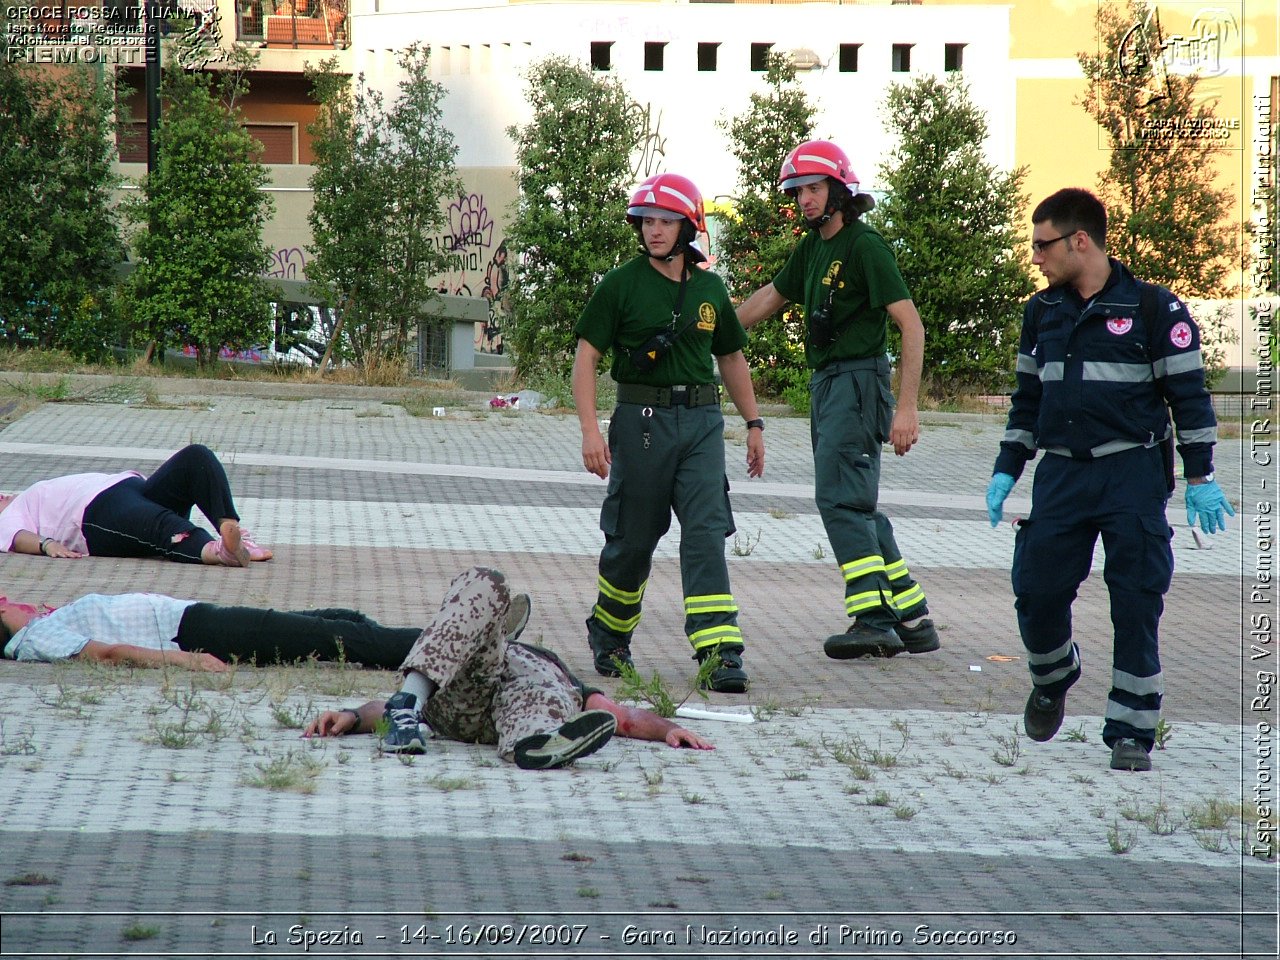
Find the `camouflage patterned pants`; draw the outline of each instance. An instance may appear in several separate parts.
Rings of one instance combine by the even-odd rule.
[[[403,663],[402,669],[420,671],[439,686],[424,708],[424,719],[436,735],[468,743],[497,744],[500,758],[511,761],[515,742],[527,736],[552,731],[584,708],[579,689],[557,665],[523,646],[505,643],[504,624],[511,596],[503,574],[493,569],[473,568],[454,578],[437,614],[425,628]]]

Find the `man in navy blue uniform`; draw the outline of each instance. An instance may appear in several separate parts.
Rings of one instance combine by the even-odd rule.
[[[1209,533],[1226,528],[1225,514],[1235,514],[1212,473],[1216,420],[1205,382],[1198,327],[1183,304],[1166,289],[1142,282],[1105,251],[1106,210],[1090,192],[1069,187],[1048,197],[1033,211],[1033,260],[1049,284],[1025,305],[1016,371],[1017,387],[986,498],[993,528],[1001,519],[1003,503],[1026,464],[1040,450],[1047,452],[1033,478],[1033,511],[1018,527],[1011,574],[1019,627],[1028,655],[1033,687],[1024,712],[1025,731],[1033,741],[1050,741],[1064,720],[1066,692],[1080,676],[1080,651],[1071,638],[1071,605],[1089,570],[1097,536],[1102,535],[1114,633],[1112,686],[1106,706],[1103,739],[1112,750],[1111,769],[1148,771],[1163,692],[1157,629],[1174,567],[1165,507],[1173,488],[1173,421],[1186,481],[1187,521]]]

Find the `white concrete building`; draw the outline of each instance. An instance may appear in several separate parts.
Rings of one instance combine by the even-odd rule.
[[[437,241],[456,252],[455,267],[443,280],[447,292],[486,298],[500,315],[506,278],[505,218],[516,196],[514,146],[506,130],[530,119],[525,72],[530,63],[559,53],[615,75],[647,119],[634,170],[636,182],[653,172],[672,171],[691,176],[709,200],[737,192],[737,166],[719,122],[747,111],[752,92],[764,92],[764,60],[769,51],[788,53],[801,69],[801,83],[818,110],[814,134],[838,141],[849,153],[865,189],[875,190],[879,164],[892,145],[881,118],[888,85],[922,72],[962,71],[990,124],[989,159],[1007,169],[1014,161],[1014,90],[1009,77],[1009,6],[925,6],[890,3],[761,4],[676,2],[609,3],[357,0],[352,8],[352,69],[391,99],[401,78],[395,52],[415,41],[430,47],[433,75],[445,88],[444,121],[459,143],[458,168],[468,194],[449,209],[449,226]],[[480,350],[498,350],[497,336],[481,336]]]

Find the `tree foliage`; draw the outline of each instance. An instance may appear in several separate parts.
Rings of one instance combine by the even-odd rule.
[[[631,185],[631,156],[640,137],[640,118],[618,80],[593,72],[568,58],[553,56],[533,64],[527,76],[528,98],[534,116],[527,124],[507,129],[516,147],[518,197],[506,240],[515,253],[511,287],[512,329],[508,339],[520,375],[567,373],[575,345],[573,329],[596,284],[607,271],[638,249],[635,234],[625,220],[626,191]]]
[[[790,199],[778,190],[778,175],[789,152],[810,137],[816,109],[798,84],[794,67],[786,57],[770,55],[764,77],[766,91],[751,93],[746,111],[720,124],[730,140],[730,148],[738,164],[738,189],[732,213],[726,217],[720,245],[723,254],[722,271],[733,299],[743,299],[776,276],[805,230]],[[745,351],[761,392],[777,394],[805,379],[803,307],[796,305],[786,310],[779,321],[771,320],[755,328]]]
[[[955,74],[948,82],[929,75],[891,86],[886,99],[887,125],[898,141],[881,165],[880,177],[888,196],[869,217],[893,248],[925,328],[924,383],[929,394],[940,400],[976,390],[991,390],[1011,380],[1023,301],[1034,289],[1019,248],[1023,238],[1016,224],[1026,203],[1021,187],[1025,171],[1000,172],[984,158],[982,146],[989,134],[985,115],[971,102],[966,85]]]
[[[1236,239],[1238,226],[1231,216],[1233,197],[1231,189],[1215,187],[1215,160],[1225,153],[1220,141],[1204,135],[1215,119],[1212,100],[1198,92],[1203,82],[1201,76],[1171,73],[1164,62],[1158,16],[1147,0],[1131,0],[1127,5],[1099,4],[1095,19],[1099,52],[1077,55],[1088,84],[1082,105],[1105,132],[1110,150],[1109,162],[1101,177],[1100,196],[1108,212],[1108,252],[1129,266],[1137,277],[1166,287],[1183,299],[1213,299],[1230,296],[1241,261]],[[1226,345],[1234,339],[1221,310],[1200,310],[1198,317],[1210,372],[1220,372],[1225,361]]]
[[[0,232],[0,338],[7,342],[62,348],[86,358],[101,354],[114,334],[109,305],[112,270],[123,254],[118,222],[110,205],[110,191],[116,182],[110,167],[114,151],[111,124],[115,95],[113,84],[97,77],[91,67],[76,65],[57,75],[10,60],[4,40],[0,35],[0,206],[5,212],[5,229]]]
[[[263,240],[263,228],[272,210],[272,199],[261,190],[269,177],[259,158],[261,147],[245,129],[236,101],[245,89],[244,71],[233,70],[219,75],[181,69],[176,57],[166,65],[161,92],[164,106],[157,134],[157,167],[142,180],[138,197],[126,203],[129,220],[141,227],[133,239],[140,263],[132,278],[134,326],[144,336],[161,344],[172,340],[195,348],[202,367],[214,363],[223,345],[238,350],[269,339],[268,291],[262,277],[272,257]]]
[[[307,71],[321,109],[312,127],[315,172],[310,181],[314,200],[309,219],[314,236],[307,278],[324,289],[342,313],[346,353],[368,371],[383,361],[400,363],[419,322],[431,319],[436,278],[450,267],[450,252],[435,237],[448,222],[443,201],[457,197],[462,189],[454,165],[457,150],[452,133],[442,123],[443,87],[430,79],[429,48],[414,43],[398,53],[397,61],[404,75],[391,105],[359,75],[353,84],[332,58]]]

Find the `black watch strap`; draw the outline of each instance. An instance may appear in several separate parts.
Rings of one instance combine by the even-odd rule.
[[[756,418],[746,421],[745,425],[747,429],[757,428],[763,431],[765,424],[763,418]]]

